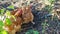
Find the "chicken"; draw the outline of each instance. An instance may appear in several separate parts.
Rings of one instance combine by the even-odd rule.
[[[23,23],[26,23],[33,22],[33,19],[34,17],[31,11],[31,7],[29,6],[25,7],[23,7],[22,10],[23,10],[22,15]]]
[[[13,11],[12,14],[14,14],[17,18],[18,16],[22,18],[24,24],[25,23],[33,22],[34,17],[31,11],[31,7],[29,6],[25,7],[27,6],[17,9],[17,11]]]
[[[24,22],[25,23],[33,22],[33,18],[34,18],[33,14],[32,14],[30,6],[26,6],[28,7],[19,8],[11,12],[12,13],[10,14],[15,16],[15,19],[11,17],[10,18],[10,19],[12,23],[10,26],[6,25],[5,28],[5,30],[6,28],[9,33],[10,34],[14,34],[18,31],[19,31],[20,28],[21,30],[21,26]],[[6,23],[6,22],[5,21],[5,23]]]

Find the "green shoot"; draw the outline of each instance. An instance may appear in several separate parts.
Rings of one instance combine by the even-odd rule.
[[[12,23],[10,19],[8,18],[6,18],[6,23],[7,25],[11,25]]]

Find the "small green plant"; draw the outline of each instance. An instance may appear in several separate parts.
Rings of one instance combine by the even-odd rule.
[[[7,9],[5,14],[9,16],[11,15],[9,9],[8,11]]]
[[[44,34],[46,30],[46,27],[50,25],[45,21],[46,22],[44,22],[41,24],[43,29],[42,28],[42,33]]]
[[[6,8],[13,9],[14,9],[14,6],[12,5],[11,5]]]
[[[8,32],[7,31],[3,29],[4,24],[2,20],[0,20],[0,34],[8,34]]]
[[[57,0],[47,0],[52,4]]]
[[[0,34],[7,34],[9,33],[5,30],[1,30],[3,31],[0,31]]]
[[[9,17],[14,18],[15,19],[14,15],[11,15],[9,10],[6,10],[6,13],[4,15],[5,9],[5,8],[1,9],[0,10],[0,30],[0,34],[8,34],[8,33],[3,27],[7,26],[5,25],[10,26],[12,23]],[[7,16],[5,17],[4,20],[3,20],[1,20],[3,17],[1,16]],[[10,9],[11,8],[13,9],[13,5],[12,7],[10,5]],[[5,22],[3,21],[5,20],[6,21]]]
[[[30,29],[32,30],[28,30],[25,34],[38,34],[40,33],[36,30]]]
[[[51,14],[53,7],[49,5],[45,6],[44,10],[48,11],[50,14]]]
[[[3,22],[4,21],[0,20],[0,27],[3,26],[4,26]]]
[[[6,18],[6,23],[7,25],[11,25],[12,23],[10,19],[8,18]]]
[[[5,8],[1,9],[0,10],[0,15],[3,15],[5,10]]]

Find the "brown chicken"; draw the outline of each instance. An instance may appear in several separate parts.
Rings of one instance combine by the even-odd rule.
[[[15,19],[11,17],[10,19],[12,22],[13,23],[9,26],[8,27],[6,24],[5,29],[6,27],[9,33],[10,34],[14,34],[18,31],[19,31],[20,28],[21,30],[21,25],[24,23],[28,23],[33,21],[33,17],[34,18],[30,8],[30,6],[25,7],[19,8],[11,12],[11,15],[14,15],[16,20],[13,20]]]
[[[34,18],[33,14],[32,14],[30,6],[26,6],[28,7],[24,7],[22,8],[23,12],[22,15],[23,23],[26,23],[33,22],[33,18]]]
[[[25,23],[33,22],[33,19],[34,17],[31,11],[31,7],[30,6],[26,6],[21,8],[20,8],[15,11],[11,12],[11,13],[17,17],[20,16],[22,19],[24,24]]]

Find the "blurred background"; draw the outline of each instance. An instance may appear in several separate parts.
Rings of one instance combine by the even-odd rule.
[[[0,0],[0,9],[5,8],[8,10],[13,10],[19,7],[19,8],[22,7],[22,2],[23,4],[23,6],[27,6],[30,5],[31,6],[31,10],[34,16],[34,20],[33,21],[35,24],[30,23],[26,24],[22,24],[22,29],[24,29],[19,32],[16,32],[16,34],[60,34],[60,0]],[[7,7],[11,5],[15,6],[14,7],[14,9],[8,9]]]

